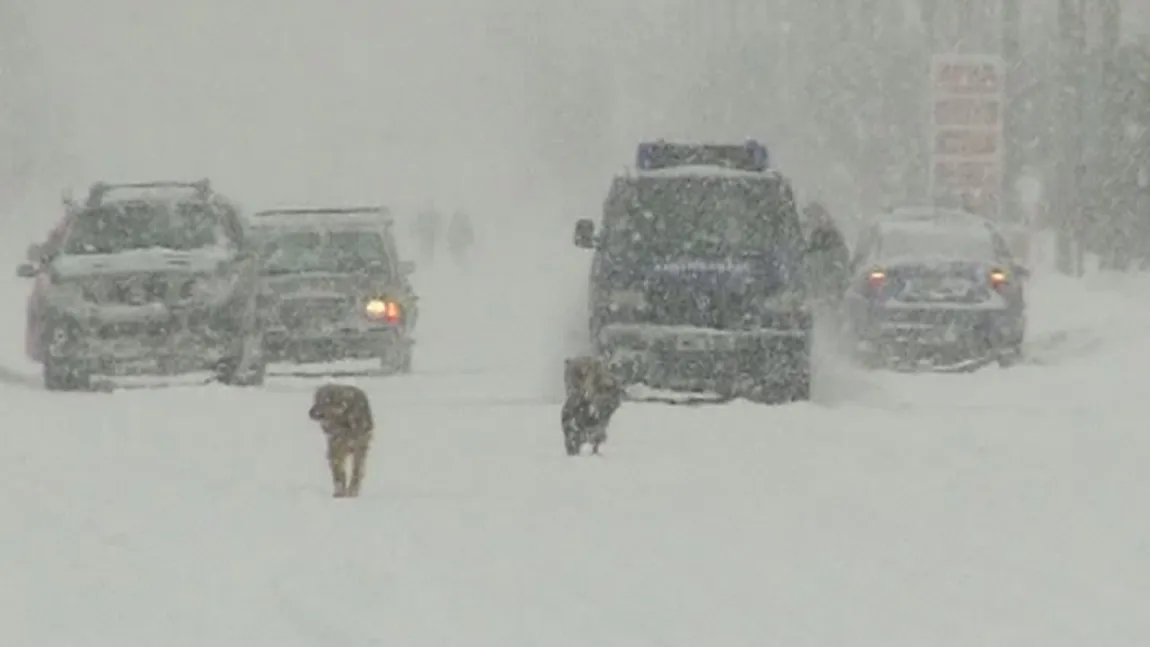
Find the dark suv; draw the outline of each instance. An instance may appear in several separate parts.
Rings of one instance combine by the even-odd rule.
[[[791,400],[808,399],[810,390],[810,341],[813,320],[805,299],[803,259],[805,244],[791,186],[788,178],[768,167],[766,149],[753,141],[745,145],[674,144],[663,141],[639,145],[637,171],[615,178],[605,202],[601,231],[589,219],[576,223],[575,245],[595,251],[590,280],[589,323],[592,342],[598,352],[609,357],[626,379],[656,388]]]
[[[51,390],[88,389],[92,375],[174,375],[210,369],[224,383],[240,385],[261,384],[264,373],[255,308],[258,282],[256,260],[237,207],[204,182],[159,182],[93,185],[85,202],[76,206],[64,234],[39,262],[20,266],[19,276],[41,278],[36,321],[32,322],[41,350],[44,385]]]

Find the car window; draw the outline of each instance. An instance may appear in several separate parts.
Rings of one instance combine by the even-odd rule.
[[[925,226],[910,226],[906,227],[892,227],[883,232],[879,252],[883,259],[911,257],[938,257],[994,261],[999,259],[992,237],[984,230],[976,228],[956,228]]]
[[[604,244],[610,254],[654,258],[670,258],[682,256],[716,258],[734,255],[764,253],[776,248],[797,250],[803,247],[803,236],[799,219],[784,183],[776,179],[748,178],[730,178],[722,176],[642,177],[626,185],[616,182],[606,206],[604,222]]]
[[[282,232],[265,235],[261,251],[262,271],[268,275],[313,272],[350,273],[370,270],[376,274],[391,275],[391,258],[384,237],[376,231],[326,231],[307,230]]]
[[[208,205],[200,203],[172,204],[164,203],[134,202],[108,204],[88,209],[74,218],[63,239],[63,253],[75,255],[98,254],[113,254],[136,250],[153,248],[186,251],[233,244],[219,215]]]

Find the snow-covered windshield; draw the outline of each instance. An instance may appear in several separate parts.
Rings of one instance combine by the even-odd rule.
[[[605,220],[606,246],[611,253],[664,257],[687,256],[701,258],[713,258],[763,252],[779,245],[800,250],[802,236],[792,202],[784,196],[780,184],[774,181],[721,177],[689,176],[672,178],[642,178],[625,189],[614,209],[610,209]]]
[[[957,228],[935,228],[923,227],[892,228],[883,233],[880,250],[881,256],[885,258],[922,257],[938,257],[987,261],[994,261],[996,256],[992,238],[987,232],[975,229]]]
[[[381,272],[388,267],[388,251],[382,236],[376,232],[366,231],[290,231],[267,235],[262,246],[263,272],[268,275],[313,272],[351,273],[375,266]]]
[[[143,249],[156,248],[185,251],[217,246],[228,241],[226,230],[219,215],[209,205],[196,203],[133,202],[110,204],[91,208],[78,215],[71,224],[64,238],[63,253],[71,255],[111,254]]]

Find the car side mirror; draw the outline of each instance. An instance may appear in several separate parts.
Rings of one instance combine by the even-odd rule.
[[[22,263],[17,268],[16,273],[19,278],[33,278],[39,273],[37,267],[30,263]]]
[[[412,261],[401,261],[399,264],[399,272],[405,276],[410,276],[415,272],[416,268],[416,264]]]
[[[593,221],[589,219],[581,219],[576,222],[574,234],[574,242],[575,246],[585,249],[593,249],[595,246],[594,236],[595,232],[595,226]]]
[[[42,245],[38,244],[32,244],[26,249],[25,260],[31,263],[38,263],[43,257],[44,251]]]

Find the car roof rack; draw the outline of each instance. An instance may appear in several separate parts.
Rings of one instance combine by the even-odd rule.
[[[129,183],[122,183],[96,182],[90,186],[87,201],[87,206],[96,206],[102,203],[107,195],[112,192],[121,189],[179,188],[192,189],[199,198],[205,199],[213,193],[210,179],[205,178],[197,181],[156,181]]]
[[[326,207],[306,208],[302,207],[292,208],[282,208],[263,210],[252,214],[256,217],[299,215],[342,215],[374,213],[380,215],[389,215],[390,211],[387,207],[379,206],[362,206],[360,207]]]
[[[687,166],[708,166],[740,171],[765,173],[771,169],[769,152],[766,146],[754,139],[749,139],[740,144],[730,143],[697,143],[675,142],[660,140],[640,142],[636,148],[635,167],[640,171],[655,171]]]

